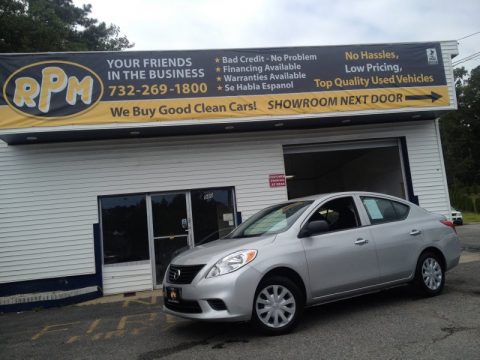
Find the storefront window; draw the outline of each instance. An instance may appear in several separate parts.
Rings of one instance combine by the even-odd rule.
[[[149,259],[149,250],[146,209],[146,199],[145,195],[135,195],[131,196],[124,196],[106,197],[101,199],[102,232],[103,236],[103,244],[104,264],[109,264],[136,261],[145,260]]]
[[[217,189],[195,190],[191,191],[193,222],[195,246],[212,241],[224,236],[231,232],[235,226],[235,217],[234,208],[233,189]]]

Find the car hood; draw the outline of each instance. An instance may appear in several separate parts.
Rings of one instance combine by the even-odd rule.
[[[254,249],[258,250],[274,241],[276,235],[269,235],[265,236],[248,238],[226,239],[222,239],[207,243],[207,244],[197,246],[182,253],[175,257],[171,262],[172,264],[179,265],[189,265],[206,264],[217,261],[227,255],[239,250],[250,249]]]

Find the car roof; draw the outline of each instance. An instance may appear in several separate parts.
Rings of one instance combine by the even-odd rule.
[[[306,201],[304,200],[314,201],[323,199],[335,196],[348,196],[357,195],[366,196],[383,197],[404,202],[409,202],[407,200],[390,195],[382,193],[371,192],[361,191],[347,191],[343,192],[335,192],[319,194],[312,195],[293,199],[290,201]]]

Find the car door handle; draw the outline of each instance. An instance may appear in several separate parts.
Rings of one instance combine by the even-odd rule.
[[[421,234],[421,231],[416,229],[414,229],[410,231],[410,235],[413,236],[415,236]]]
[[[363,245],[368,243],[368,240],[367,239],[359,238],[353,243],[356,245]]]

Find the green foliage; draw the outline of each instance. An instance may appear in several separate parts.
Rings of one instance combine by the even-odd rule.
[[[452,205],[456,208],[465,211],[480,212],[480,190],[478,186],[468,187],[454,187],[450,186],[450,196]]]
[[[452,204],[462,210],[480,211],[480,66],[472,70],[470,74],[463,68],[454,70],[458,107],[457,111],[448,113],[440,119],[440,129],[442,138],[444,157]]]
[[[71,0],[0,0],[0,52],[36,52],[59,51],[87,51],[120,50],[134,46],[125,36],[120,36],[119,28],[114,25],[107,25],[103,22],[99,22],[95,19],[89,17],[91,10],[91,5],[84,5],[80,8],[75,6]]]
[[[462,212],[464,224],[479,223],[480,223],[480,213],[466,212],[464,212],[463,214]]]

